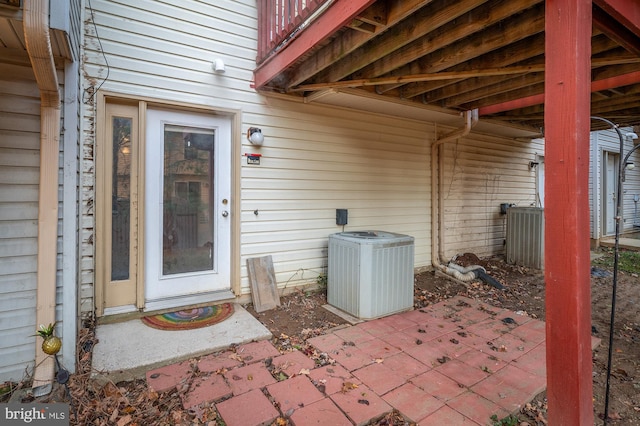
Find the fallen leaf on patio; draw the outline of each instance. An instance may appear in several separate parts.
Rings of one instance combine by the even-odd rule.
[[[450,360],[450,358],[446,356],[441,357],[443,358],[437,358],[437,361],[441,364],[443,364]]]
[[[614,370],[615,375],[619,375],[624,377],[628,377],[628,373],[623,369],[619,368]]]
[[[545,424],[545,425],[548,424],[547,420],[541,412],[538,412],[537,417],[536,415],[536,420],[541,422]]]
[[[248,376],[247,374],[247,380],[251,381],[252,379],[253,381],[253,377],[250,373]]]
[[[109,420],[113,423],[117,418],[119,414],[119,410],[116,408],[115,408],[112,413]]]
[[[376,358],[374,361],[377,363],[383,363],[384,360],[381,358]]]
[[[276,425],[279,426],[286,426],[287,424],[287,420],[281,417],[278,417],[276,420]]]
[[[173,410],[171,414],[171,416],[175,424],[180,424],[180,423],[182,420],[182,412],[178,410]]]
[[[612,412],[614,413],[609,413],[608,418],[608,419],[613,420],[620,420],[623,418],[616,412]]]
[[[350,390],[355,389],[359,386],[351,382],[344,382],[342,386],[341,391],[343,393],[345,393]]]
[[[297,374],[304,375],[308,375],[310,374],[310,370],[308,369],[303,369],[305,368],[301,369],[299,373]]]
[[[125,426],[132,422],[131,421],[132,419],[130,415],[127,415],[119,420],[118,419],[117,426]]]
[[[243,358],[237,354],[235,353],[233,353],[229,355],[228,358],[233,359],[240,362],[243,362]]]
[[[103,387],[103,391],[106,397],[113,397],[121,395],[119,390],[113,383],[109,382]]]

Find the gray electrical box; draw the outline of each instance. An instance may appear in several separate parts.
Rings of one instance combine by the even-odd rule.
[[[346,209],[336,209],[336,225],[346,225],[348,221],[348,210]]]

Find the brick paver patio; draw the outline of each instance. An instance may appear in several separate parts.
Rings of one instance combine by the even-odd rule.
[[[254,342],[201,358],[198,363],[198,375],[183,398],[183,407],[190,408],[198,404],[213,404],[226,425],[269,425],[281,416],[295,426],[314,425],[365,425],[396,409],[408,420],[421,425],[489,425],[494,414],[501,418],[517,410],[546,388],[544,325],[542,321],[466,298],[458,296],[423,309],[401,313],[339,329],[308,340],[317,352],[325,352],[335,363],[317,367],[312,358],[298,351],[282,354],[268,341]],[[147,386],[159,392],[166,391],[184,382],[192,372],[188,363],[183,362],[147,372]]]

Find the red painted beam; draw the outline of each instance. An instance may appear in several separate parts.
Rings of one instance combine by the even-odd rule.
[[[591,58],[591,0],[547,0],[545,8],[545,178],[545,230],[546,352],[548,419],[550,425],[576,426],[593,425],[591,327],[588,178],[589,174],[589,155]]]
[[[594,0],[594,3],[627,28],[639,37],[640,37],[640,2],[633,0]]]
[[[534,95],[497,104],[485,106],[478,109],[478,113],[480,116],[498,113],[512,110],[516,109],[523,108],[544,103],[545,97],[543,93],[538,95]]]
[[[254,72],[254,84],[258,90],[315,46],[348,23],[356,16],[369,6],[376,0],[336,0],[323,14],[316,19],[283,49],[259,66]]]
[[[541,104],[545,102],[545,94],[540,94],[492,105],[481,107],[478,111],[479,115],[488,115]],[[591,92],[600,91],[633,84],[640,83],[640,71],[630,73],[594,81],[591,84]]]

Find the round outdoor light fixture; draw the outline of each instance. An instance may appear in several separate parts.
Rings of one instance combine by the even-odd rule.
[[[260,128],[252,127],[250,127],[247,132],[247,139],[254,145],[260,146],[262,145],[264,141],[264,137]]]

